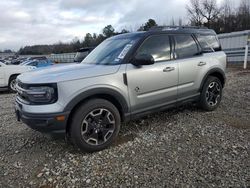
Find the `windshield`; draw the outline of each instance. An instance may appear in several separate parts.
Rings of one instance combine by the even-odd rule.
[[[89,64],[108,65],[115,65],[120,64],[120,63],[132,46],[136,43],[137,39],[133,38],[120,38],[116,39],[110,39],[106,40],[103,42],[92,51],[82,62],[83,63]]]

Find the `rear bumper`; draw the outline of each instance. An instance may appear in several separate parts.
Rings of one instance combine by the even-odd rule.
[[[24,113],[26,112],[22,111],[21,106],[20,104],[16,102],[15,107],[16,116],[18,121],[21,121],[31,128],[37,131],[45,133],[64,133],[66,132],[66,128],[67,122],[69,116],[69,112],[58,113],[50,114],[38,114]],[[64,119],[62,120],[57,120],[57,117],[61,116],[59,117],[62,117],[63,115]]]

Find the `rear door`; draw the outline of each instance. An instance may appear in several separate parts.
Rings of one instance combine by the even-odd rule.
[[[137,51],[136,55],[143,54],[149,54],[153,56],[156,64],[150,65],[146,65],[138,67],[131,64],[127,64],[127,71],[126,69],[128,84],[128,89],[132,113],[138,113],[162,106],[167,104],[176,102],[177,96],[178,74],[178,64],[172,60],[171,55],[171,48],[170,37],[164,33],[160,35],[154,35],[147,38],[142,44]]]
[[[209,66],[206,58],[201,54],[201,50],[196,42],[194,37],[190,34],[176,34],[178,35],[174,35],[175,45],[175,57],[177,61],[179,68],[179,73],[178,96],[178,100],[186,99],[187,98],[194,97],[199,94],[199,90],[201,81],[201,79]]]

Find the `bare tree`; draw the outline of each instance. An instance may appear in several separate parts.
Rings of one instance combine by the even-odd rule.
[[[250,0],[241,0],[241,1],[238,11],[238,15],[237,15],[239,27],[242,30],[249,29],[250,27]]]
[[[177,25],[175,23],[175,21],[173,17],[172,18],[170,22],[170,25],[173,26]]]
[[[219,21],[217,24],[218,25],[220,25],[220,32],[231,32],[236,30],[237,28],[238,23],[236,21],[236,12],[234,7],[232,3],[232,0],[224,0],[222,4],[220,16]]]
[[[231,0],[224,0],[224,2],[222,4],[222,9],[221,7],[222,11],[222,15],[225,17],[228,17],[233,14],[233,11],[232,4]]]
[[[194,25],[198,26],[205,25],[209,27],[210,27],[211,23],[212,22],[217,19],[220,13],[220,9],[219,9],[215,0],[190,0],[190,5],[186,5],[188,6],[186,7],[190,18],[191,24]]]
[[[181,25],[182,27],[183,23],[182,18],[179,18],[178,22],[180,23],[178,23],[180,27]]]
[[[203,15],[202,17],[201,10],[201,4],[199,0],[190,0],[190,5],[187,5],[186,7],[188,14],[190,18],[191,25],[200,26],[202,25]]]
[[[219,9],[215,0],[203,0],[202,3],[202,7],[200,11],[200,14],[205,18],[207,22],[206,23],[207,26],[210,27],[211,23],[212,22],[217,19],[220,13],[220,7]]]

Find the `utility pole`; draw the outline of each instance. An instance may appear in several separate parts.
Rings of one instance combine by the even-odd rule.
[[[244,64],[243,68],[246,69],[247,69],[248,57],[248,52],[250,41],[250,33],[248,36],[247,46],[246,44],[245,51]]]

